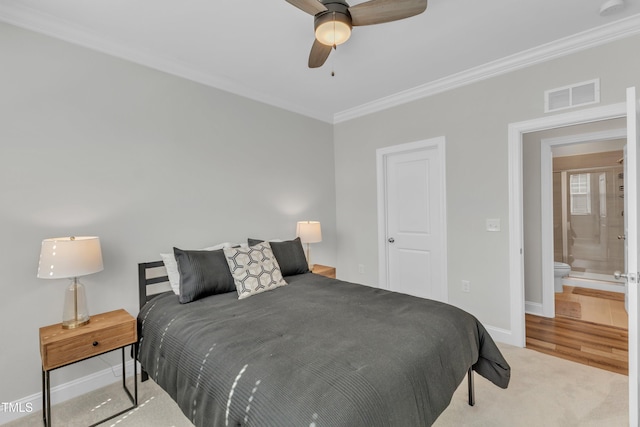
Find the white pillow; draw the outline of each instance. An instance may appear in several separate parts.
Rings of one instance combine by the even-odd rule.
[[[173,291],[176,295],[179,295],[180,276],[176,259],[173,252],[171,253],[161,253],[160,255],[165,266],[171,287]],[[226,247],[237,246],[233,244],[228,242],[224,242],[213,246],[201,249],[199,250],[215,250],[222,249]]]

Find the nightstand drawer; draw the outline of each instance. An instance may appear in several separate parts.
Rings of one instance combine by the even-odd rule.
[[[91,317],[90,323],[79,328],[66,330],[57,325],[41,329],[41,352],[43,369],[50,370],[112,350],[137,342],[136,320],[123,310],[117,311]]]
[[[135,342],[136,338],[131,326],[126,324],[114,327],[106,331],[97,331],[91,334],[85,334],[49,344],[44,347],[43,362],[49,369],[81,360],[85,359],[91,356],[119,348],[130,343]]]

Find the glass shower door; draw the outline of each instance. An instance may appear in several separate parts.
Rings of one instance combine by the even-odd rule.
[[[585,278],[611,280],[611,271],[624,269],[624,251],[623,240],[618,237],[623,235],[623,198],[622,167],[606,168],[568,171],[566,181],[568,185],[566,207],[568,225],[567,228],[565,262],[571,265],[572,275]]]

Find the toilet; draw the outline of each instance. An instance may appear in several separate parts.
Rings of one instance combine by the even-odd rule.
[[[554,262],[554,288],[556,293],[563,293],[563,288],[562,279],[568,276],[571,271],[570,265],[560,262]]]

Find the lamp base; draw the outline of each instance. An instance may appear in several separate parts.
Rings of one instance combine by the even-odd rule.
[[[89,323],[90,319],[86,318],[88,319],[81,321],[71,320],[67,321],[63,321],[62,326],[63,329],[72,329],[80,327],[85,325]]]
[[[90,317],[88,313],[84,286],[75,277],[65,292],[65,297],[63,314],[62,329],[71,329],[83,326],[89,323]]]
[[[314,264],[311,262],[310,251],[310,247],[309,243],[306,243],[307,248],[306,249],[306,257],[309,271],[313,272],[313,268]]]

